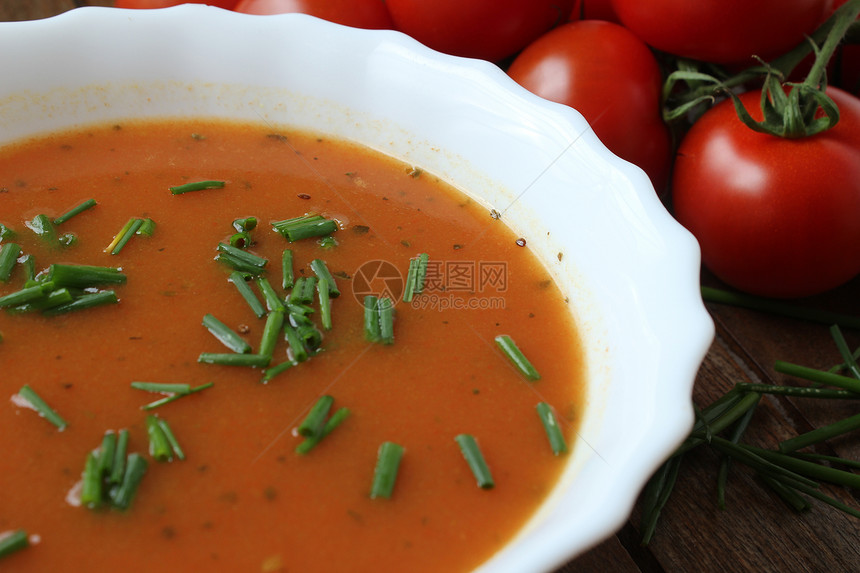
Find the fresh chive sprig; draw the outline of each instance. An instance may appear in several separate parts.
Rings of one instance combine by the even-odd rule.
[[[537,370],[519,348],[509,335],[499,335],[494,338],[497,345],[522,376],[523,375],[528,381],[535,381],[540,380],[541,376]]]
[[[17,394],[38,413],[42,417],[55,426],[62,432],[69,424],[52,408],[27,384],[24,384]]]

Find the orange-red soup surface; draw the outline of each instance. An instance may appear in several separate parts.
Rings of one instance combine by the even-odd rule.
[[[539,262],[487,209],[425,172],[354,145],[265,126],[206,121],[160,121],[98,126],[7,146],[0,154],[0,222],[18,232],[14,240],[35,257],[37,272],[56,262],[122,268],[128,283],[116,287],[119,303],[52,317],[0,311],[0,390],[6,398],[0,412],[0,532],[23,529],[31,535],[31,546],[0,561],[2,571],[228,571],[232,572],[391,571],[463,571],[479,565],[510,540],[552,490],[568,456],[554,456],[534,407],[543,400],[553,407],[572,449],[583,396],[583,366],[579,340],[566,301]],[[266,276],[281,295],[281,252],[292,248],[296,276],[313,276],[308,263],[318,257],[326,262],[343,294],[332,301],[333,329],[324,332],[321,352],[263,385],[259,368],[199,364],[201,352],[229,352],[200,323],[210,312],[258,349],[265,318],[257,318],[229,280],[229,267],[214,260],[216,244],[231,237],[234,218],[257,216],[251,252],[269,259]],[[98,447],[106,430],[130,431],[129,451],[141,453],[150,464],[128,511],[74,506],[87,453]],[[361,295],[369,289],[401,291],[397,278],[358,283],[384,260],[405,276],[411,257],[430,254],[425,290],[410,303],[397,300],[394,345],[373,344],[364,339]],[[215,385],[151,411],[168,421],[187,458],[161,463],[150,458],[143,406],[160,396],[130,388],[132,381]],[[318,396],[332,395],[335,409],[346,406],[352,414],[307,455],[298,455],[296,428]],[[268,223],[313,212],[337,220],[336,246],[325,249],[315,237],[290,243]],[[99,204],[57,227],[78,237],[71,247],[48,247],[23,224],[40,213],[55,217],[90,197]],[[379,445],[389,440],[405,448],[391,499],[371,499],[369,493]],[[461,432],[475,435],[496,483],[493,489],[480,490],[454,439]],[[69,423],[63,431],[10,399],[27,383]],[[543,377],[529,383],[493,344],[498,334],[510,334]],[[151,218],[157,225],[152,237],[134,236],[118,255],[104,250],[131,217]],[[201,180],[224,180],[224,187],[173,195],[168,187]],[[0,297],[23,287],[24,270],[17,264],[8,283],[0,283]],[[286,342],[280,337],[272,364],[287,360]]]

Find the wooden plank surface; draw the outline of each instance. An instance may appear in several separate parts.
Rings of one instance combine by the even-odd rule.
[[[616,535],[559,569],[557,573],[589,572],[754,571],[860,572],[859,520],[815,500],[811,511],[801,514],[792,513],[744,467],[735,465],[730,472],[726,509],[719,509],[716,499],[716,476],[719,460],[711,451],[702,448],[686,456],[674,494],[664,510],[654,538],[647,547],[640,546],[640,511],[637,506],[630,520]],[[761,314],[755,311],[712,305],[708,307],[716,322],[718,335],[697,377],[693,400],[700,408],[740,381],[784,382],[788,379],[772,370],[775,360],[785,360],[816,368],[826,368],[840,361],[826,326]],[[857,403],[764,397],[744,441],[771,449],[781,440],[857,412]],[[84,5],[111,5],[110,0],[3,0],[0,4],[0,21],[44,18]],[[860,280],[855,280],[835,292],[803,302],[808,305],[860,316]],[[860,460],[860,442],[856,433],[829,442],[818,451]],[[855,508],[860,506],[856,495],[841,488],[824,488],[830,494]],[[860,331],[845,331],[851,349],[860,346]],[[706,276],[703,282],[719,286],[713,279]]]

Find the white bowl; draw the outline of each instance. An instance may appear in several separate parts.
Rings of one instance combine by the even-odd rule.
[[[690,397],[696,372],[713,338],[713,325],[701,302],[698,279],[699,251],[695,240],[666,213],[643,171],[609,153],[577,112],[530,95],[490,63],[441,55],[396,32],[349,29],[302,15],[248,16],[196,4],[152,11],[82,8],[45,20],[0,25],[0,144],[28,135],[89,123],[133,117],[210,116],[273,122],[351,139],[429,170],[501,213],[504,221],[523,237],[575,303],[572,308],[584,337],[588,374],[587,405],[573,454],[557,487],[523,531],[480,570],[538,572],[556,568],[614,533],[626,520],[645,481],[687,434],[694,418]]]

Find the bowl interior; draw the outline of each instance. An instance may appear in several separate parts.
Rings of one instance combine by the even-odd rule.
[[[625,521],[645,480],[686,435],[693,417],[689,398],[695,373],[713,337],[713,326],[702,305],[698,288],[699,251],[694,239],[668,216],[643,172],[609,153],[577,112],[530,96],[489,63],[440,55],[395,32],[349,29],[301,15],[266,17],[241,15],[197,4],[153,11],[83,8],[43,21],[2,24],[0,52],[23,54],[0,62],[0,144],[28,135],[114,119],[173,116],[231,118],[309,130],[352,140],[431,171],[498,213],[543,261],[567,296],[584,340],[588,372],[587,408],[570,461],[557,488],[516,540],[484,566],[487,571],[552,569],[613,533]]]

